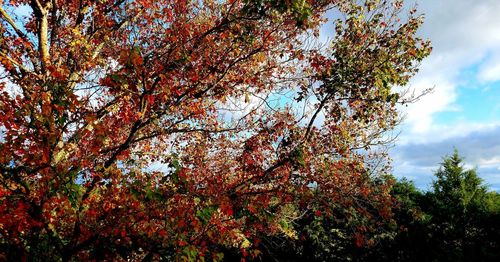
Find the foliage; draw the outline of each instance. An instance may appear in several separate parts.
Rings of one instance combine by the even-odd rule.
[[[497,192],[490,192],[479,177],[474,169],[466,170],[463,166],[463,160],[456,150],[452,155],[444,158],[440,167],[435,173],[435,180],[431,191],[425,192],[418,191],[412,183],[406,180],[398,181],[393,188],[392,194],[397,198],[400,205],[394,216],[400,228],[394,240],[385,243],[383,248],[375,252],[376,257],[387,256],[393,261],[497,261],[500,256],[499,250],[500,228],[499,222],[500,214],[497,208],[500,203]]]
[[[402,18],[402,1],[301,0],[285,1],[258,0],[198,1],[107,0],[103,1],[63,0],[14,0],[0,2],[0,60],[3,75],[0,85],[0,240],[2,255],[8,258],[51,260],[222,260],[226,251],[233,250],[238,257],[257,258],[263,253],[262,240],[275,238],[296,239],[316,224],[339,226],[339,238],[326,231],[323,238],[368,246],[371,233],[391,218],[390,182],[374,179],[377,170],[370,164],[384,156],[359,152],[384,143],[384,134],[398,123],[396,104],[411,102],[391,87],[405,85],[430,50],[429,43],[414,36],[422,20],[414,11]],[[336,22],[335,36],[328,48],[313,44],[326,11],[334,9],[343,15]],[[271,101],[286,100],[289,93],[295,95],[296,106]],[[302,217],[312,221],[306,229],[294,225]],[[245,104],[249,109],[240,109],[232,104]],[[310,214],[327,214],[322,220]],[[325,116],[323,122],[316,121],[319,115]]]
[[[436,208],[440,209],[455,219],[459,219],[458,216],[467,216],[468,213],[473,212],[480,212],[482,207],[481,204],[484,203],[486,196],[486,186],[482,185],[482,181],[477,175],[475,170],[464,170],[461,159],[456,149],[452,156],[445,158],[441,168],[435,173],[436,179],[433,184],[434,192],[433,191],[434,202],[438,205]],[[459,211],[458,215],[455,211]]]
[[[489,209],[487,188],[479,177],[474,169],[464,170],[462,159],[456,150],[452,155],[444,159],[439,170],[435,173],[436,179],[433,184],[433,191],[428,194],[432,205],[427,207],[425,211],[429,212],[432,216],[431,221],[431,229],[434,235],[434,241],[440,240],[442,250],[436,250],[440,259],[450,261],[468,261],[472,259],[491,260],[498,255],[498,234],[489,230],[495,228],[499,229],[497,224],[484,223],[496,215]]]
[[[301,237],[296,240],[286,240],[275,238],[266,240],[269,244],[268,248],[263,250],[263,259],[275,259],[282,261],[469,261],[473,260],[484,261],[497,261],[500,256],[499,250],[500,242],[500,213],[498,209],[500,202],[499,193],[488,190],[474,169],[466,170],[463,166],[461,158],[456,151],[450,156],[444,158],[440,168],[435,173],[436,178],[431,191],[423,192],[416,188],[412,182],[406,179],[397,180],[388,174],[380,178],[392,187],[390,193],[395,203],[392,209],[393,215],[391,220],[378,220],[372,212],[372,221],[359,221],[371,216],[365,214],[361,217],[353,210],[337,210],[333,216],[320,213],[306,215],[297,221],[296,227]],[[364,245],[359,245],[360,235],[349,234],[350,227],[369,224],[378,224],[378,230],[363,233]]]

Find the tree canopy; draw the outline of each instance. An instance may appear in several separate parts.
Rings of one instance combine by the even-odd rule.
[[[234,250],[240,257],[257,258],[272,238],[298,239],[295,221],[323,217],[331,221],[346,221],[346,239],[360,246],[373,244],[378,228],[390,220],[393,204],[388,180],[374,179],[381,169],[377,165],[384,156],[369,149],[384,142],[386,133],[398,123],[397,105],[411,102],[400,90],[416,72],[420,61],[430,53],[429,43],[415,36],[422,19],[414,10],[403,14],[403,1],[355,0],[264,0],[192,1],[112,0],[96,1],[74,0],[14,0],[0,2],[0,61],[2,70],[0,84],[0,240],[5,256],[45,260],[95,260],[222,259],[224,250]],[[335,31],[327,47],[316,41],[327,10],[334,18]]]

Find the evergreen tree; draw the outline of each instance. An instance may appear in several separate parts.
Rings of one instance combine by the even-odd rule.
[[[450,157],[445,158],[441,166],[435,174],[436,179],[433,183],[433,195],[435,199],[436,208],[444,212],[443,215],[447,214],[452,221],[460,222],[460,219],[464,219],[471,213],[479,212],[485,207],[484,204],[487,194],[487,188],[483,183],[482,179],[478,176],[475,169],[465,170],[463,163],[463,158],[460,157],[456,148],[454,152]]]
[[[436,179],[433,183],[433,191],[427,193],[426,197],[420,205],[423,210],[431,216],[427,229],[430,237],[429,244],[435,247],[433,255],[440,261],[469,261],[473,259],[488,260],[491,249],[499,240],[493,240],[496,231],[489,229],[499,227],[486,221],[491,221],[490,198],[487,187],[474,169],[468,169],[464,167],[463,159],[456,149],[452,155],[443,159],[440,167],[435,174]]]

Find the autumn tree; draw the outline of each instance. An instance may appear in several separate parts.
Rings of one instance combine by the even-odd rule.
[[[372,183],[379,156],[363,152],[384,142],[386,132],[398,123],[397,105],[409,102],[412,98],[401,95],[402,89],[417,69],[418,63],[430,52],[429,43],[414,36],[422,20],[414,11],[402,15],[402,1],[304,0],[155,1],[14,0],[0,2],[0,59],[2,70],[0,85],[0,243],[4,257],[67,260],[116,259],[140,260],[207,257],[216,260],[222,259],[221,250],[232,249],[245,258],[261,254],[263,236],[278,236],[291,239],[299,237],[292,223],[302,216],[324,216],[332,219],[347,209],[362,221],[383,221],[391,217],[391,201],[388,183]],[[369,235],[377,223],[355,223],[349,230],[359,245],[370,244]],[[336,31],[327,47],[319,43],[317,37],[328,10]]]

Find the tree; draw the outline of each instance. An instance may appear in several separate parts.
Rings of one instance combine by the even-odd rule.
[[[440,167],[435,174],[436,179],[433,183],[433,194],[439,207],[440,208],[454,219],[464,218],[468,213],[476,211],[481,208],[482,204],[485,200],[486,196],[487,188],[479,177],[474,169],[465,170],[463,166],[463,160],[459,155],[457,150],[450,156],[445,158]]]
[[[432,190],[424,193],[417,191],[414,186],[406,181],[399,182],[393,188],[393,192],[402,208],[394,216],[398,225],[404,227],[403,231],[398,232],[394,242],[389,242],[390,249],[381,250],[382,254],[388,254],[396,257],[401,261],[468,261],[475,259],[482,261],[498,261],[499,232],[498,227],[498,213],[495,209],[495,192],[488,192],[487,186],[483,184],[475,169],[464,169],[463,159],[456,150],[451,156],[444,157],[440,167],[435,173],[435,180],[432,186]]]
[[[497,261],[500,256],[498,251],[500,243],[499,213],[497,208],[500,203],[498,193],[489,191],[488,187],[482,181],[475,169],[465,169],[463,163],[463,159],[456,150],[451,156],[444,157],[441,166],[435,173],[436,178],[430,191],[424,192],[417,189],[413,183],[404,178],[395,182],[391,189],[391,193],[396,203],[393,209],[393,219],[396,227],[388,228],[385,233],[392,236],[385,238],[374,246],[364,248],[350,253],[359,255],[361,260],[372,261],[468,261],[472,260],[487,261]]]
[[[434,241],[442,241],[444,250],[436,250],[436,253],[444,255],[442,259],[467,261],[473,258],[480,258],[486,261],[484,250],[490,249],[486,239],[491,239],[491,235],[485,232],[483,222],[489,212],[487,204],[488,196],[487,188],[483,183],[482,179],[478,176],[475,169],[466,170],[463,165],[463,160],[456,149],[451,156],[444,158],[440,168],[435,173],[436,179],[433,183],[433,191],[428,194],[431,203],[427,209],[432,215],[431,221],[432,225],[431,229],[434,235]]]
[[[404,86],[417,69],[418,64],[430,51],[429,43],[414,36],[422,20],[413,12],[401,19],[402,1],[299,0],[161,1],[142,0],[132,1],[14,0],[1,3],[0,54],[3,75],[0,86],[0,244],[5,255],[66,261],[80,259],[125,259],[130,260],[209,256],[215,260],[221,259],[221,250],[236,249],[242,257],[257,256],[261,249],[259,243],[262,235],[295,237],[293,221],[316,210],[333,218],[338,208],[353,209],[360,216],[390,217],[389,185],[374,184],[368,179],[374,172],[367,157],[359,150],[383,143],[384,133],[398,123],[396,104],[411,102],[391,87]],[[337,19],[335,35],[329,47],[313,44],[326,11],[332,9],[344,14]],[[360,224],[351,229],[360,245],[365,243],[363,235],[373,226]],[[224,116],[236,110],[233,103],[248,104],[251,108]],[[298,110],[285,95],[291,93],[304,110]],[[324,115],[324,122],[315,121]]]

